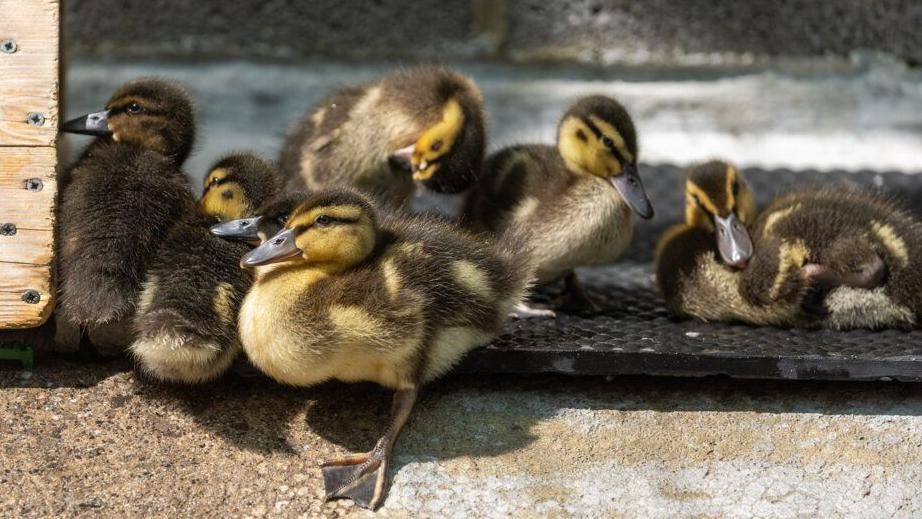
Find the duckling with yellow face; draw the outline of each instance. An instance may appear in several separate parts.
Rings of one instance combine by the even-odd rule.
[[[76,326],[88,327],[118,322],[133,315],[147,266],[156,252],[162,237],[176,221],[193,210],[194,202],[185,175],[178,169],[191,150],[195,132],[192,103],[185,91],[175,84],[157,79],[143,79],[127,83],[115,92],[103,111],[86,115],[64,123],[60,130],[97,136],[74,166],[62,175],[57,216],[58,229],[56,255],[59,284],[58,317]]]
[[[205,178],[205,188],[198,204],[200,214],[187,215],[174,225],[166,235],[147,273],[133,325],[136,339],[129,347],[141,370],[157,380],[192,384],[209,381],[224,373],[240,350],[237,328],[237,314],[244,296],[252,282],[250,274],[238,268],[239,258],[252,248],[246,244],[229,242],[211,235],[208,228],[213,222],[249,216],[276,190],[277,176],[275,165],[253,154],[235,154],[218,161]]]
[[[440,193],[455,193],[465,190],[479,173],[484,156],[485,132],[482,95],[476,84],[468,77],[451,70],[437,67],[414,67],[387,75],[376,81],[339,90],[313,107],[288,135],[282,149],[280,167],[291,188],[314,190],[342,187],[354,188],[372,196],[379,203],[390,208],[404,207],[409,204],[418,182]]]
[[[519,302],[529,283],[529,263],[499,244],[485,241],[440,218],[421,216],[379,215],[367,198],[353,191],[332,190],[307,194],[285,220],[284,228],[243,257],[240,265],[256,270],[256,282],[242,304],[239,321],[240,335],[245,352],[256,367],[279,382],[304,387],[333,379],[349,382],[372,381],[395,390],[392,421],[372,451],[323,464],[323,475],[328,498],[349,497],[361,506],[374,509],[382,504],[386,490],[388,465],[395,442],[412,409],[420,386],[446,372],[471,349],[485,344],[498,334],[510,310]]]
[[[467,197],[462,219],[472,229],[499,235],[512,232],[525,238],[537,269],[537,282],[543,284],[565,278],[567,286],[566,306],[577,310],[598,309],[596,304],[579,282],[574,271],[575,267],[610,264],[621,257],[631,242],[633,231],[633,212],[644,218],[653,217],[653,209],[646,195],[637,169],[638,155],[637,135],[631,117],[622,105],[610,97],[592,96],[578,100],[564,115],[558,129],[557,147],[542,145],[520,145],[503,149],[488,158],[482,175]],[[519,310],[523,315],[543,314],[522,306]]]

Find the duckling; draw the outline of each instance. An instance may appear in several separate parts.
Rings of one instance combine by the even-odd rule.
[[[755,304],[771,303],[773,285],[768,282],[787,266],[771,251],[784,244],[795,244],[802,249],[802,257],[789,268],[801,268],[804,277],[819,291],[814,306],[823,317],[816,325],[836,329],[857,328],[909,327],[916,325],[922,305],[922,222],[896,203],[877,194],[858,187],[839,186],[801,189],[776,197],[758,219],[752,231],[758,247],[747,270],[753,271],[748,283],[742,286],[743,296]]]
[[[158,79],[141,79],[125,84],[114,93],[103,111],[86,115],[64,123],[61,131],[98,136],[73,167],[65,173],[58,206],[57,264],[59,277],[58,318],[79,327],[99,326],[122,321],[133,314],[146,269],[158,247],[160,239],[181,216],[193,210],[195,202],[185,176],[179,168],[190,153],[195,133],[193,107],[189,95],[178,85]]]
[[[630,243],[633,231],[632,211],[644,218],[651,218],[654,213],[637,170],[638,148],[635,127],[626,109],[616,100],[601,95],[579,99],[564,115],[558,127],[556,148],[548,145],[519,145],[503,149],[488,158],[482,175],[475,183],[467,197],[461,220],[473,230],[500,235],[514,229],[525,236],[537,269],[537,282],[544,285],[565,277],[567,291],[564,306],[580,310],[598,310],[597,304],[583,288],[574,271],[577,266],[610,264],[623,255]],[[518,311],[524,316],[543,314],[523,305]]]
[[[527,290],[530,268],[524,255],[511,253],[505,244],[485,241],[445,220],[424,216],[379,215],[366,195],[344,190],[329,190],[308,194],[287,218],[284,229],[244,256],[240,265],[256,269],[256,281],[243,302],[238,323],[245,352],[256,367],[281,383],[305,387],[335,378],[347,382],[372,381],[395,390],[391,422],[371,452],[325,462],[322,467],[327,499],[349,497],[361,506],[374,509],[383,503],[392,448],[414,405],[420,387],[449,370],[469,350],[487,343],[499,332],[508,314]]]
[[[890,294],[884,284],[895,261],[892,251],[905,251],[899,241],[912,236],[919,227],[906,212],[870,193],[848,189],[803,190],[776,198],[757,218],[754,198],[743,177],[734,166],[714,160],[690,169],[686,181],[686,222],[668,230],[659,243],[656,256],[657,283],[670,309],[678,315],[709,321],[741,321],[760,325],[836,328],[903,326],[911,323],[913,304],[895,293]],[[911,287],[920,280],[905,273],[901,284]]]
[[[339,187],[356,188],[375,197],[377,202],[391,208],[407,206],[415,190],[414,180],[440,193],[455,193],[465,190],[479,172],[484,157],[485,131],[482,93],[470,78],[452,70],[435,67],[414,67],[390,74],[372,82],[339,90],[314,106],[287,136],[280,157],[280,166],[291,187],[312,190]]]
[[[676,225],[667,230],[659,241],[655,256],[655,269],[658,286],[670,310],[677,315],[708,321],[722,321],[741,320],[755,324],[781,323],[797,314],[801,296],[806,286],[798,275],[799,271],[783,270],[777,280],[778,292],[788,296],[783,303],[763,307],[752,304],[741,295],[742,269],[753,256],[753,245],[747,226],[753,224],[757,214],[755,198],[743,176],[734,166],[718,161],[712,161],[690,168],[687,172],[685,183],[685,223]],[[784,249],[787,255],[796,255],[797,249]]]
[[[274,165],[261,157],[249,154],[236,154],[218,161],[206,176],[203,194],[198,203],[199,214],[184,217],[170,229],[147,272],[133,324],[136,338],[130,349],[142,370],[157,379],[170,382],[197,383],[213,380],[225,372],[240,349],[236,323],[239,306],[252,281],[250,274],[238,268],[239,258],[251,249],[247,244],[226,241],[211,235],[209,225],[217,221],[250,216],[276,189],[277,173]]]

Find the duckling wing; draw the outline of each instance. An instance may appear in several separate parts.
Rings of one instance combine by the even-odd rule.
[[[248,246],[215,238],[203,224],[180,222],[171,229],[147,273],[134,323],[137,339],[130,349],[145,371],[162,380],[195,383],[212,379],[225,372],[240,349],[236,322],[240,304],[251,283],[250,273],[238,267],[240,257],[249,250]]]
[[[100,324],[126,317],[133,312],[146,267],[170,226],[194,207],[194,200],[183,176],[168,159],[160,155],[122,146],[112,146],[101,150],[75,166],[68,189],[62,193],[58,218],[59,316],[78,325]]]

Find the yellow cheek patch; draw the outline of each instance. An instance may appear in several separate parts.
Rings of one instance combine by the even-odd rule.
[[[414,145],[414,150],[411,160],[414,171],[414,180],[424,180],[430,178],[436,171],[438,165],[432,162],[436,160],[450,152],[462,130],[465,123],[465,115],[458,101],[450,98],[443,107],[441,120],[424,132]]]
[[[565,163],[570,170],[585,173],[604,178],[619,174],[623,166],[595,135],[586,123],[576,117],[569,117],[561,125],[558,138],[558,148]]]
[[[457,260],[452,265],[452,271],[455,281],[466,290],[479,296],[486,300],[492,300],[494,296],[494,291],[489,281],[487,274],[473,263],[466,260]]]
[[[619,132],[615,128],[614,126],[594,115],[589,115],[590,120],[603,134],[605,136],[612,140],[615,147],[624,159],[632,163],[635,161],[633,154],[628,149],[625,141]]]
[[[199,209],[202,214],[218,218],[225,221],[240,218],[252,213],[253,210],[250,206],[241,186],[237,184],[228,183],[214,186],[210,189],[208,189],[199,201]]]
[[[871,224],[874,232],[888,250],[901,264],[904,268],[908,263],[908,249],[905,242],[897,233],[891,225],[875,221]]]
[[[689,226],[702,228],[711,229],[710,216],[699,206],[699,202],[709,212],[713,215],[718,215],[721,213],[706,192],[690,180],[686,180],[685,191],[686,189],[686,222]]]

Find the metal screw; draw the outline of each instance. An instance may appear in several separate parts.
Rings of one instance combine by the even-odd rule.
[[[0,235],[5,236],[12,236],[16,234],[17,228],[15,224],[11,223],[5,223],[0,226]]]
[[[39,178],[30,178],[25,181],[25,189],[29,191],[38,192],[42,191],[43,187],[43,181]]]
[[[35,126],[42,126],[45,122],[45,118],[44,114],[36,112],[32,112],[28,114],[27,119],[28,124]]]
[[[7,54],[12,54],[14,53],[19,49],[15,41],[11,39],[8,39],[0,41],[0,52]]]
[[[37,291],[33,289],[29,289],[23,293],[21,298],[25,303],[30,304],[38,304],[41,300],[41,294]]]

